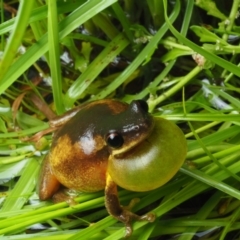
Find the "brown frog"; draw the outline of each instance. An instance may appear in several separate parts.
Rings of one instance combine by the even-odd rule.
[[[132,220],[146,220],[150,222],[154,221],[155,215],[151,213],[139,216],[132,212],[130,208],[121,206],[118,198],[117,185],[123,188],[133,191],[148,191],[156,188],[167,182],[178,170],[184,161],[186,154],[186,141],[182,132],[176,125],[167,120],[160,118],[153,118],[148,112],[148,107],[147,103],[141,100],[133,101],[129,104],[116,100],[107,99],[91,102],[72,110],[66,114],[50,122],[51,127],[60,127],[54,134],[51,148],[49,153],[45,158],[42,167],[39,184],[39,196],[42,201],[53,197],[59,190],[61,185],[71,189],[83,192],[93,192],[105,189],[105,203],[108,213],[126,225],[126,236],[131,235],[132,231],[131,224]]]

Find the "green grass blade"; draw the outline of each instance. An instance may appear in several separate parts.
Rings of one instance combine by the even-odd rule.
[[[65,98],[66,102],[65,102],[67,107],[71,107],[73,103],[77,100],[86,89],[94,80],[105,67],[124,49],[129,43],[128,39],[121,33],[112,40],[109,44],[94,60],[89,66],[87,70],[80,75],[80,76],[72,85],[68,90]]]
[[[85,0],[80,0],[76,1],[72,0],[67,0],[69,1],[58,1],[58,13],[61,14],[67,13],[72,11],[76,9],[81,5],[85,3]],[[48,10],[47,5],[45,5],[36,8],[32,10],[29,20],[29,23],[31,23],[42,20],[47,18],[48,13],[47,8]],[[12,19],[4,22],[0,25],[0,35],[2,35],[8,32],[12,31],[12,30],[14,27],[15,18]]]
[[[210,52],[205,50],[186,38],[175,29],[169,19],[167,15],[167,6],[168,4],[166,0],[164,0],[164,6],[165,12],[164,10],[166,22],[169,28],[175,37],[184,44],[203,56],[207,59],[222,67],[223,69],[227,69],[228,71],[232,72],[236,75],[240,77],[240,74],[239,67],[226,60],[215,55]],[[177,0],[177,2],[181,2],[178,0]]]
[[[60,49],[58,29],[58,21],[57,4],[56,0],[50,0],[52,1],[48,1],[48,29],[49,51],[49,60],[51,72],[52,84],[53,96],[56,109],[56,110],[58,114],[62,114],[64,112],[64,108],[62,98],[62,79],[60,61]]]
[[[22,176],[17,183],[13,190],[11,191],[3,205],[1,209],[1,212],[5,212],[13,210],[21,209],[27,201],[28,199],[31,195],[35,187],[35,181],[40,165],[35,159],[29,159],[29,161],[23,172]]]
[[[35,62],[44,54],[49,50],[48,38],[46,33],[38,42],[30,47],[27,52],[14,62],[4,76],[0,85],[0,95],[22,74]],[[93,0],[87,2],[81,6],[69,15],[59,24],[59,38],[62,39],[75,29],[80,25],[92,17],[96,14],[115,2],[117,0]]]
[[[153,37],[150,41],[138,55],[136,59],[123,71],[121,73],[118,77],[101,92],[92,98],[93,100],[100,99],[106,97],[124,82],[128,78],[129,78],[138,67],[145,61],[149,58],[150,58],[158,43],[167,31],[168,29],[166,24],[164,24]],[[170,17],[170,22],[174,22],[178,15],[180,11],[180,5],[178,1],[174,6],[173,12],[172,13]]]
[[[0,63],[0,83],[4,82],[4,76],[5,74],[8,70],[13,61],[18,49],[21,44],[22,39],[25,32],[26,27],[27,27],[30,15],[31,12],[34,4],[34,1],[22,0],[20,4],[20,5],[17,17],[16,17],[14,25],[14,29],[7,44],[6,48],[4,52],[2,60]]]

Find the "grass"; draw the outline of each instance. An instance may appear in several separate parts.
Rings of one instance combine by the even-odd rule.
[[[151,211],[158,217],[154,223],[138,222],[133,223],[134,233],[130,239],[170,239],[171,236],[181,240],[193,239],[201,234],[207,239],[239,239],[240,225],[240,193],[239,189],[240,155],[239,137],[240,133],[239,98],[239,29],[238,8],[240,0],[230,1],[218,0],[181,1],[177,0],[171,5],[169,1],[103,0],[80,1],[67,0],[31,1],[27,0],[7,2],[0,0],[1,17],[0,32],[1,36],[0,87],[0,204],[0,239],[72,239],[121,239],[124,235],[124,226],[108,215],[105,209],[103,192],[80,195],[76,200],[78,204],[72,207],[65,203],[53,204],[49,201],[40,202],[36,193],[37,178],[41,162],[51,143],[51,134],[45,135],[39,142],[27,141],[25,139],[49,127],[45,116],[54,112],[59,115],[83,102],[105,98],[117,98],[127,102],[137,99],[147,99],[150,111],[156,117],[163,117],[178,124],[185,134],[188,144],[188,152],[186,161],[175,177],[165,185],[153,191],[145,193],[134,193],[123,189],[119,190],[121,203],[128,204],[131,199],[137,197],[142,199],[133,210],[143,213]],[[63,53],[70,55],[70,62],[59,60]]]

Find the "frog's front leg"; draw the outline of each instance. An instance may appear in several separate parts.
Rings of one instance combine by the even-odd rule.
[[[134,198],[129,204],[130,205],[125,207],[120,205],[119,199],[118,196],[117,186],[108,173],[107,176],[107,180],[105,190],[105,203],[108,213],[117,219],[125,224],[126,230],[125,237],[131,236],[132,232],[132,228],[131,224],[132,220],[143,221],[153,222],[155,219],[155,215],[151,213],[150,213],[140,216],[132,212],[131,213],[131,209],[136,202]]]

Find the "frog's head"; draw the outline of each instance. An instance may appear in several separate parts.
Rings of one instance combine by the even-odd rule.
[[[105,124],[105,129],[108,129],[105,135],[105,141],[108,146],[112,156],[117,156],[115,155],[123,154],[136,146],[140,143],[150,135],[154,125],[153,117],[148,113],[148,106],[146,102],[141,100],[135,100],[130,103],[125,110],[119,113],[109,116],[109,118],[106,118]]]

